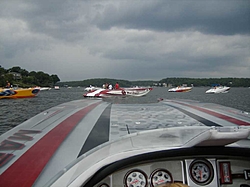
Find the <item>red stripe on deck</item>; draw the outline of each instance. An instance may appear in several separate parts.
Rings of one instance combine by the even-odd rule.
[[[183,105],[190,107],[195,109],[206,113],[214,116],[225,120],[240,126],[250,126],[250,123],[234,118],[226,115],[211,111],[210,110],[195,106],[194,106],[187,104],[174,101],[173,102]]]
[[[100,104],[99,102],[86,107],[66,119],[58,125],[42,138],[26,152],[15,162],[0,176],[0,187],[28,187],[32,186],[39,175],[47,163],[63,141],[67,136],[85,115],[98,105]]]

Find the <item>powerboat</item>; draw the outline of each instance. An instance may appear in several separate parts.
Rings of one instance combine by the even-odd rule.
[[[83,96],[86,97],[97,97],[101,98],[105,97],[124,96],[122,97],[128,96],[132,96],[139,97],[144,96],[150,92],[153,88],[149,87],[136,87],[132,88],[127,88],[111,89],[105,89],[99,88],[101,89],[94,90],[84,94]]]
[[[167,91],[169,92],[187,92],[191,91],[192,87],[181,86],[177,86],[179,87],[172,88]]]
[[[52,89],[49,87],[35,87],[41,90],[39,91],[47,91]]]
[[[230,89],[230,87],[224,86],[215,86],[206,91],[206,93],[212,94],[217,93],[228,93],[228,92]]]
[[[233,186],[250,187],[250,117],[249,113],[215,104],[186,100],[172,100],[160,99],[158,103],[136,104],[116,104],[93,98],[72,101],[51,108],[33,117],[0,136],[0,186],[31,186],[38,187],[42,186],[59,187],[115,187],[119,186],[132,187],[153,187],[166,182],[181,182],[193,187],[220,187]]]
[[[85,88],[84,90],[88,92],[90,92],[101,89],[103,88],[97,87],[90,85],[90,86]]]
[[[0,99],[9,99],[26,98],[35,97],[40,91],[40,89],[36,87],[34,88],[17,88],[19,89],[8,88],[0,89]]]

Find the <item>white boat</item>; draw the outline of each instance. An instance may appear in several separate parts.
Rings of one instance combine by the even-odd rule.
[[[54,86],[55,91],[56,90],[60,90],[60,87],[58,86]]]
[[[179,87],[172,88],[167,91],[169,92],[187,92],[191,91],[192,87],[181,86],[177,86]]]
[[[138,87],[134,87],[136,88],[125,88],[124,91],[125,89],[125,93],[128,97],[129,96],[139,97],[147,95],[149,92],[153,90],[153,88],[149,87],[148,88],[146,87],[147,88],[143,87],[144,88]]]
[[[97,99],[83,99],[65,103],[47,110],[26,121],[0,136],[0,186],[6,187],[11,186],[28,186],[39,187],[43,186],[56,187],[115,187],[119,186],[130,187],[155,187],[159,184],[167,182],[181,182],[193,187],[210,187],[245,186],[250,185],[250,138],[250,115],[236,109],[221,106],[221,105],[201,103],[196,101],[172,100],[162,100],[158,103],[142,104],[117,104]]]
[[[88,92],[91,92],[99,89],[103,89],[99,87],[97,87],[90,85],[90,86],[85,88],[84,90]]]
[[[101,98],[106,97],[123,96],[121,97],[130,96],[139,97],[144,96],[149,93],[152,89],[151,87],[136,87],[132,88],[127,88],[111,89],[104,89],[100,88],[91,92],[86,93],[82,96],[87,97],[99,97]]]
[[[52,89],[49,87],[37,87],[41,90],[39,91],[47,91]]]
[[[211,88],[204,93],[206,93],[210,94],[219,93],[228,93],[228,92],[230,89],[230,87],[224,86],[215,86]]]

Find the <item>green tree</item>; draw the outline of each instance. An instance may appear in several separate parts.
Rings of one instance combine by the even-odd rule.
[[[60,80],[57,75],[52,75],[49,77],[51,77],[53,84],[55,84],[60,81]]]
[[[20,68],[22,67],[17,66],[10,68],[7,70],[0,66],[0,87],[2,87],[6,86],[6,81],[8,81],[12,84],[17,84],[20,86],[28,87],[37,85],[38,86],[50,86],[60,81],[60,80],[57,75],[50,75],[41,71],[37,72],[33,71],[29,72],[27,70]],[[22,75],[22,79],[20,80],[15,80],[13,79],[13,75],[9,74],[9,72],[14,72],[19,73]]]
[[[29,72],[27,70],[23,69],[21,69],[19,73],[24,77],[28,76],[29,74]]]
[[[20,73],[21,69],[19,66],[14,66],[16,67],[13,67],[9,69],[8,68],[8,72],[15,72]]]
[[[4,86],[6,83],[5,77],[6,71],[5,69],[0,66],[0,86]]]

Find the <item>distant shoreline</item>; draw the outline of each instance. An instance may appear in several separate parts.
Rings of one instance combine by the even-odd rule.
[[[91,85],[100,87],[105,83],[109,83],[114,85],[118,81],[121,87],[142,86],[151,86],[170,87],[184,85],[198,87],[210,87],[215,84],[218,84],[223,86],[236,87],[250,87],[250,78],[165,78],[161,80],[157,81],[151,80],[144,80],[132,81],[115,79],[101,78],[97,78],[93,79],[88,79],[80,81],[70,81],[60,82],[56,83],[56,85],[61,86],[70,86],[75,87],[79,86],[83,87],[87,87]]]

